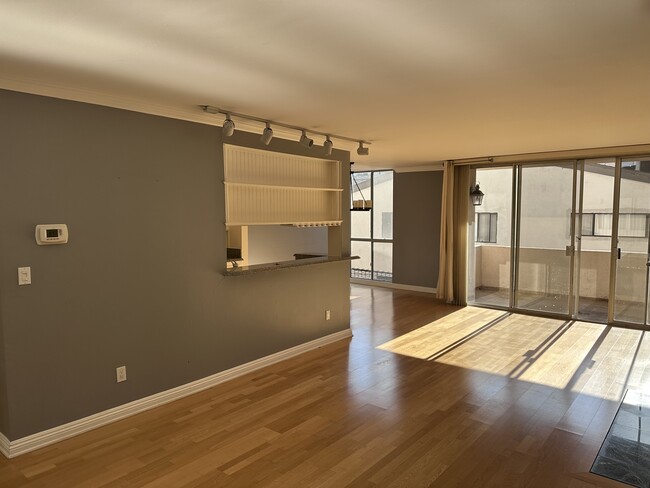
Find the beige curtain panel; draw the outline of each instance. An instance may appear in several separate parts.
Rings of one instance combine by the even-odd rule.
[[[453,304],[465,305],[467,300],[467,238],[470,182],[470,168],[466,166],[454,166],[451,161],[445,161],[444,166],[442,203],[442,220],[441,225],[439,275],[437,290],[437,297]]]

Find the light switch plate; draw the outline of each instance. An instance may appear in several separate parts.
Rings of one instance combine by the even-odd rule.
[[[18,285],[30,285],[31,283],[31,267],[19,267],[18,270]]]

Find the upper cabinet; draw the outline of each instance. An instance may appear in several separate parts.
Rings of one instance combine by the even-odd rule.
[[[342,221],[342,195],[341,166],[340,161],[298,156],[231,145],[224,145],[226,212],[226,225],[232,226],[237,225],[289,224],[299,226],[325,226],[340,225]]]

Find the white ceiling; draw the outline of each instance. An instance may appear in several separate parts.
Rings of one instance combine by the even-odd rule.
[[[208,104],[304,127],[373,141],[370,157],[353,157],[362,166],[385,167],[424,165],[438,160],[552,150],[650,143],[650,0],[289,0],[0,0],[0,86],[220,124],[222,119],[202,114],[196,105]]]

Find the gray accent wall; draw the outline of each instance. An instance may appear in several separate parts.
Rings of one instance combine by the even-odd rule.
[[[393,237],[393,283],[433,288],[437,287],[438,275],[443,171],[428,171],[424,172],[394,173],[393,200],[394,222]]]
[[[0,339],[0,430],[10,441],[100,412],[204,377],[349,327],[349,263],[343,262],[280,270],[237,277],[224,277],[226,246],[224,219],[223,158],[221,128],[99,106],[0,90]],[[35,224],[64,223],[69,226],[69,244],[37,247],[34,238]],[[330,250],[349,256],[349,214],[345,214],[343,226],[329,233]],[[268,149],[304,155],[307,151],[295,142],[274,139]],[[227,142],[260,148],[258,134],[237,133]],[[17,286],[17,267],[32,266],[32,285]],[[349,153],[336,150],[335,157],[341,160],[344,176],[349,170]],[[126,365],[128,381],[116,384],[115,368]],[[325,309],[331,310],[331,321],[324,321]]]

